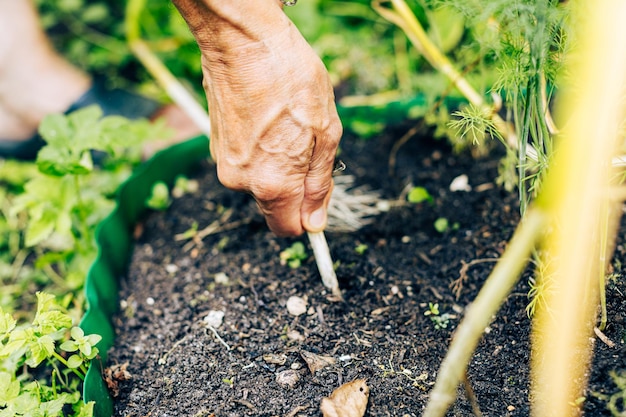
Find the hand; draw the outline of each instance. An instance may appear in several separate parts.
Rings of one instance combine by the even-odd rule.
[[[306,231],[322,231],[326,223],[326,212],[332,189],[332,169],[342,130],[335,106],[333,90],[326,70],[321,61],[286,16],[277,0],[216,0],[177,0],[176,4],[191,28],[201,49],[205,91],[207,95],[211,122],[211,154],[216,161],[219,179],[227,188],[252,193],[265,217],[270,229],[279,236],[298,235]]]

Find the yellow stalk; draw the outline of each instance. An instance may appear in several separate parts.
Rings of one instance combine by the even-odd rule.
[[[456,330],[447,354],[440,367],[435,386],[431,392],[429,401],[422,417],[443,417],[449,407],[456,398],[457,387],[466,371],[467,366],[484,330],[489,324],[495,314],[516,283],[528,261],[529,257],[544,229],[548,218],[539,210],[529,209],[509,243],[506,250],[469,308],[464,318]]]
[[[401,28],[415,47],[424,57],[432,67],[447,76],[454,85],[470,103],[479,108],[484,109],[486,114],[489,114],[496,128],[501,135],[511,146],[516,147],[517,142],[513,130],[485,101],[483,96],[475,90],[463,75],[430,39],[410,8],[404,0],[374,0],[372,6],[381,16]],[[383,7],[382,3],[391,3],[391,8]]]
[[[580,2],[579,6],[588,7],[579,11],[583,25],[580,32],[579,66],[572,69],[572,79],[577,81],[576,90],[567,90],[564,112],[569,121],[558,143],[553,162],[537,204],[551,215],[552,232],[545,241],[545,249],[553,260],[549,267],[558,291],[546,295],[549,312],[544,309],[538,310],[533,330],[533,416],[572,416],[580,414],[579,410],[571,405],[583,392],[585,375],[591,354],[589,338],[592,334],[598,300],[598,280],[607,256],[607,244],[602,248],[602,238],[603,208],[608,206],[611,157],[618,151],[619,123],[622,112],[626,67],[626,2],[619,0],[597,0],[592,2]],[[615,236],[610,230],[608,236]]]
[[[149,46],[141,37],[139,22],[139,16],[145,5],[145,0],[129,0],[126,8],[125,25],[127,40],[130,48],[133,53],[166,92],[171,99],[181,108],[207,137],[210,137],[210,119],[206,110],[197,101],[192,95],[171,73],[168,69],[152,51]]]

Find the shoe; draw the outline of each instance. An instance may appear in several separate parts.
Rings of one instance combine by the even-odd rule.
[[[95,78],[90,88],[66,110],[65,115],[77,110],[95,104],[99,105],[103,112],[103,116],[114,115],[120,115],[130,119],[148,118],[157,112],[161,105],[155,101],[122,89],[110,89],[106,87],[103,78]],[[0,158],[7,158],[25,160],[34,160],[38,152],[46,143],[38,133],[29,139],[19,141],[0,139]]]

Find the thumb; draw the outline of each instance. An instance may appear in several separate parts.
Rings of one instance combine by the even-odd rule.
[[[333,180],[329,173],[328,179],[322,182],[314,180],[308,176],[305,182],[305,194],[302,206],[301,215],[303,228],[308,232],[319,232],[323,231],[327,224],[327,209],[332,194],[333,184]]]

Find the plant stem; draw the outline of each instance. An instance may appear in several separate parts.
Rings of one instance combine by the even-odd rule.
[[[456,390],[466,371],[468,364],[484,330],[517,281],[528,262],[529,257],[543,231],[548,219],[544,212],[536,209],[529,209],[510,241],[506,250],[484,284],[474,302],[470,305],[464,318],[458,326],[447,354],[440,367],[435,386],[431,392],[429,401],[422,417],[439,417],[444,416],[449,406],[456,398]]]
[[[156,80],[174,102],[188,115],[206,136],[210,137],[210,120],[205,109],[201,106],[188,90],[176,79],[162,62],[151,50],[146,42],[141,39],[139,23],[139,17],[145,5],[145,0],[129,0],[127,3],[125,20],[126,34],[130,49],[148,71]]]
[[[324,286],[331,290],[332,294],[342,300],[343,298],[339,287],[337,278],[333,267],[333,263],[325,236],[323,232],[312,233],[308,232],[307,234],[314,253],[315,260],[323,282]]]
[[[568,120],[562,131],[554,153],[554,159],[536,202],[551,215],[550,234],[544,249],[550,256],[549,273],[553,275],[556,291],[546,294],[546,301],[551,309],[539,309],[533,326],[532,389],[532,414],[538,416],[577,416],[581,412],[570,404],[584,394],[592,346],[589,342],[596,318],[598,301],[598,281],[602,268],[601,263],[610,257],[607,248],[602,249],[603,208],[609,201],[610,163],[621,144],[619,129],[625,111],[626,57],[626,3],[618,0],[601,0],[593,2],[576,2],[579,23],[575,64],[568,73],[568,78],[577,84],[564,89],[562,113]],[[614,230],[609,230],[607,237],[614,238]]]
[[[71,368],[68,366],[68,362],[62,356],[56,352],[53,352],[53,357],[59,361],[61,363],[68,369],[69,369],[75,374],[82,380],[84,381],[85,376],[76,369],[75,368]]]

